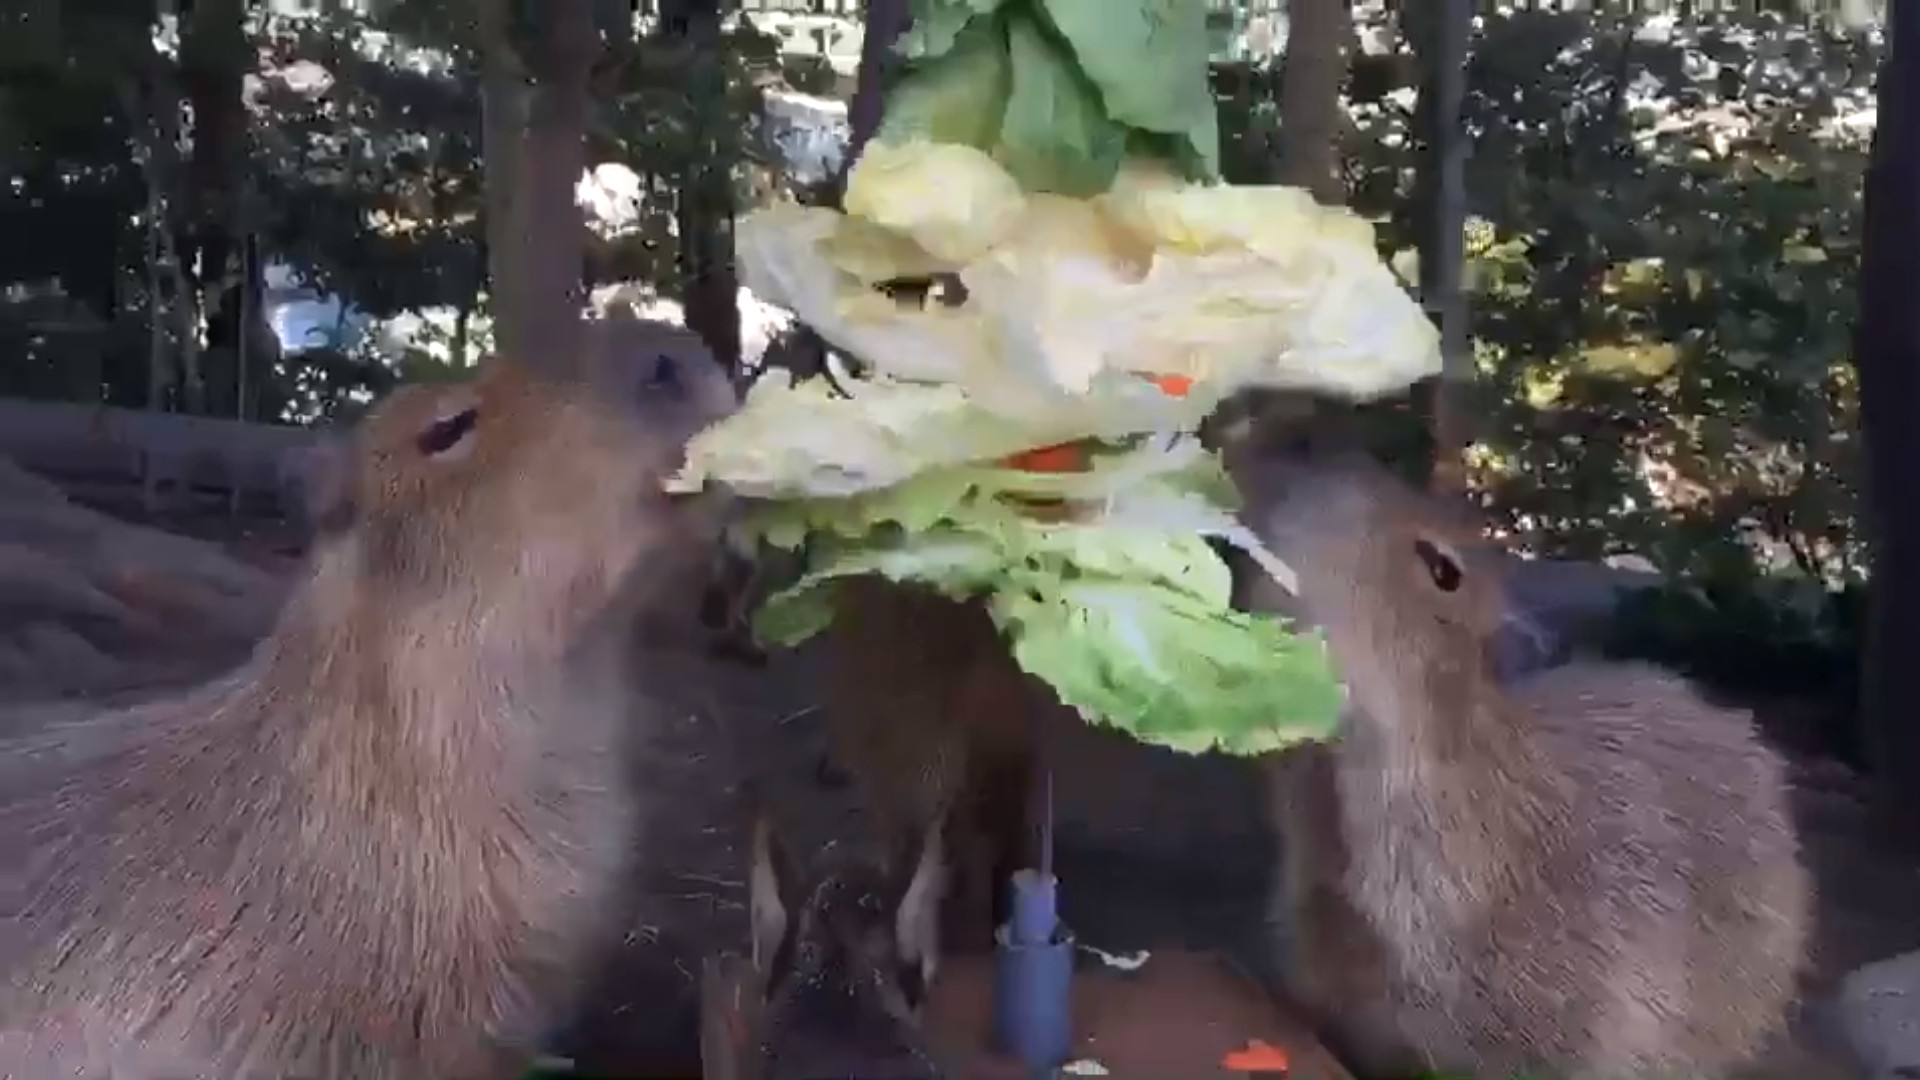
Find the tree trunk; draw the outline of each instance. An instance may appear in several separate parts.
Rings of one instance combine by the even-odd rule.
[[[1345,205],[1346,194],[1341,165],[1341,145],[1348,123],[1340,101],[1353,44],[1353,25],[1348,0],[1292,0],[1288,9],[1288,34],[1281,76],[1280,110],[1281,126],[1277,178],[1281,183],[1308,189],[1322,204]]]
[[[245,31],[247,0],[180,0],[180,85],[192,115],[191,152],[177,204],[181,212],[174,222],[176,250],[192,290],[193,305],[205,322],[206,343],[197,363],[187,370],[186,398],[191,412],[233,415],[238,407],[238,359],[242,337],[247,273],[234,265],[241,251],[237,229],[247,155],[247,118],[243,98],[244,75],[255,63]]]
[[[484,110],[489,259],[492,272],[496,349],[528,364],[567,363],[578,353],[586,229],[575,191],[587,165],[586,139],[592,108],[590,77],[600,46],[594,0],[550,0],[539,8],[540,24],[523,63],[510,31],[509,0],[490,0],[481,7],[485,55]],[[530,87],[520,74],[529,67],[538,78]]]
[[[165,270],[170,248],[166,222],[167,205],[165,176],[171,175],[160,156],[174,153],[174,144],[162,142],[155,113],[157,87],[149,80],[138,98],[145,103],[135,118],[145,146],[143,161],[147,192],[146,253],[146,279],[149,341],[147,410],[156,413],[163,411],[171,398],[175,383],[167,330],[169,307],[167,300],[169,280]],[[158,474],[148,463],[142,463],[142,508],[151,516],[159,511]]]
[[[1920,636],[1920,504],[1909,495],[1904,473],[1920,455],[1920,307],[1912,304],[1911,283],[1920,272],[1920,99],[1920,8],[1909,0],[1889,4],[1888,23],[1893,46],[1879,73],[1877,122],[1866,183],[1859,317],[1854,352],[1859,377],[1869,516],[1874,540],[1863,687],[1863,741],[1894,821],[1920,831],[1920,801],[1912,794],[1920,780],[1920,681],[1907,676],[1903,668]]]
[[[894,46],[911,26],[911,11],[907,0],[869,0],[865,16],[861,56],[856,76],[856,86],[849,110],[849,143],[836,182],[836,192],[843,192],[847,175],[866,144],[877,131],[883,118],[884,96],[891,72]]]
[[[487,0],[482,7],[485,38],[482,93],[484,204],[489,284],[488,295],[495,351],[512,356],[524,355],[525,336],[517,321],[523,303],[520,293],[520,257],[513,233],[520,200],[521,133],[525,130],[529,91],[512,56],[511,45],[505,39],[504,0]]]
[[[1441,330],[1442,376],[1425,389],[1433,446],[1430,486],[1439,493],[1458,493],[1464,489],[1464,449],[1472,442],[1471,419],[1465,400],[1474,376],[1466,298],[1463,287],[1464,229],[1466,212],[1465,159],[1468,148],[1462,115],[1465,93],[1465,73],[1473,7],[1467,0],[1434,0],[1428,5],[1410,7],[1405,13],[1421,62],[1422,79],[1415,119],[1421,155],[1416,196],[1420,203],[1419,277],[1422,304]]]
[[[587,227],[575,195],[587,167],[587,137],[592,111],[591,72],[600,47],[593,0],[547,0],[543,68],[529,108],[520,175],[522,236],[526,243],[523,317],[534,342],[566,359],[574,354],[584,296]]]
[[[146,192],[145,268],[149,329],[149,351],[147,409],[156,412],[164,410],[172,400],[175,380],[166,330],[169,308],[167,263],[171,254],[169,198],[177,185],[177,147],[174,130],[162,108],[173,109],[175,105],[157,53],[146,56],[122,88],[122,105],[134,133]]]
[[[661,6],[661,31],[689,51],[696,82],[688,88],[696,135],[694,151],[680,174],[677,193],[678,261],[684,287],[682,297],[686,325],[703,339],[719,364],[734,377],[740,372],[742,347],[737,275],[732,256],[734,215],[733,172],[738,135],[732,130],[726,102],[727,86],[721,46],[721,0],[674,0]]]
[[[453,325],[449,350],[450,365],[457,368],[466,366],[470,363],[469,354],[471,335],[470,331],[473,305],[470,299],[463,298],[459,303]]]

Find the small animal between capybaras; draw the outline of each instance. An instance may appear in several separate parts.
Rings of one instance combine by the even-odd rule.
[[[1246,520],[1299,576],[1297,597],[1263,587],[1262,601],[1322,630],[1351,700],[1337,739],[1280,757],[1271,767],[1273,808],[1287,853],[1274,906],[1286,982],[1366,1076],[1388,1077],[1435,1069],[1477,1076],[1548,1075],[1588,1078],[1723,1076],[1753,1057],[1783,1024],[1810,936],[1811,886],[1789,813],[1785,763],[1761,741],[1749,714],[1711,707],[1681,678],[1647,666],[1580,662],[1528,674],[1503,687],[1496,677],[1492,643],[1503,615],[1500,595],[1473,528],[1358,455],[1327,450],[1310,440],[1229,457],[1248,504]]]
[[[1006,920],[1011,875],[1034,862],[1035,726],[1047,709],[1063,709],[1048,687],[1019,668],[984,608],[880,578],[847,579],[839,587],[830,637],[826,722],[833,759],[855,777],[889,853],[912,852],[931,821],[945,819],[951,868],[941,911],[943,934],[951,952],[984,952],[992,947],[994,928]]]
[[[751,961],[748,971],[750,1007],[740,1011],[749,1030],[733,1038],[727,1051],[732,1073],[710,1060],[707,1068],[727,1080],[808,1080],[842,1076],[876,1080],[939,1080],[943,1073],[923,1041],[924,1008],[940,962],[939,902],[947,872],[940,821],[931,822],[912,858],[903,864],[877,861],[834,848],[810,863],[796,858],[763,816],[754,824],[749,875]]]
[[[54,725],[0,746],[0,847],[8,858],[0,942],[0,1076],[132,1080],[311,1078],[503,1080],[520,1074],[568,1003],[576,975],[610,933],[614,894],[624,886],[645,793],[631,787],[622,744],[666,715],[649,701],[647,663],[632,650],[631,629],[662,588],[703,565],[715,523],[706,507],[669,499],[659,488],[693,431],[733,406],[722,373],[662,353],[633,362],[592,349],[587,360],[543,370],[495,359],[469,383],[402,387],[339,444],[313,482],[316,538],[306,570],[271,633],[239,669],[188,692]]]

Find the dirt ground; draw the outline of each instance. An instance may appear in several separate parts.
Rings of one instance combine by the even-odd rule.
[[[662,690],[676,719],[636,760],[654,810],[640,840],[648,869],[638,883],[624,943],[608,955],[577,1023],[555,1040],[554,1051],[574,1059],[580,1075],[607,1077],[697,1077],[696,972],[710,951],[743,949],[746,930],[744,884],[747,814],[740,783],[751,777],[796,848],[867,843],[856,792],[825,757],[815,652],[802,649],[757,668],[709,657],[691,619],[684,646],[666,659]],[[1263,825],[1257,776],[1249,763],[1218,757],[1188,757],[1141,746],[1119,735],[1075,724],[1056,731],[1058,858],[1066,917],[1083,942],[1112,952],[1171,946],[1224,951],[1246,970],[1265,973],[1264,893],[1275,844]],[[1809,1000],[1822,998],[1833,978],[1859,963],[1920,946],[1920,860],[1873,834],[1860,781],[1841,767],[1803,754],[1798,766],[1799,810],[1821,889],[1820,953],[1809,981]],[[293,565],[288,530],[273,525],[236,530],[215,519],[158,523],[224,543],[253,562],[283,570]],[[1770,702],[1762,716],[1789,746],[1806,746],[1808,706]]]
[[[744,948],[745,830],[750,812],[739,792],[741,779],[752,776],[785,835],[802,851],[832,844],[870,844],[855,790],[827,759],[814,677],[818,654],[805,650],[777,657],[763,670],[712,660],[691,650],[675,661],[686,677],[674,691],[681,719],[640,768],[661,809],[646,836],[648,872],[623,953],[612,960],[579,1026],[559,1046],[587,1076],[696,1075],[696,973],[708,950]],[[1268,850],[1253,772],[1244,762],[1186,757],[1141,747],[1122,737],[1081,727],[1056,733],[1062,767],[1057,784],[1058,858],[1065,917],[1083,943],[1113,952],[1168,946],[1240,951],[1260,937]]]
[[[653,757],[646,778],[665,808],[647,843],[651,870],[626,948],[608,967],[590,1012],[562,1044],[584,1074],[595,1076],[696,1075],[694,975],[708,949],[741,949],[744,941],[744,808],[736,792],[742,777],[755,777],[796,846],[865,842],[856,794],[827,759],[818,709],[817,654],[801,649],[759,670],[690,653],[681,659],[683,719]],[[1263,926],[1266,883],[1276,843],[1262,824],[1258,777],[1249,763],[1218,756],[1190,757],[1150,748],[1103,730],[1074,725],[1056,732],[1058,853],[1065,916],[1084,942],[1112,952],[1173,946],[1223,951],[1247,971],[1270,973]],[[1821,1001],[1839,975],[1864,962],[1920,946],[1920,860],[1875,833],[1859,779],[1833,763],[1802,760],[1797,805],[1822,894],[1819,954],[1808,981],[1808,1002]],[[1796,1050],[1782,1052],[1779,1070],[1799,1076],[1834,1075],[1818,1008],[1807,1009]],[[1780,727],[1805,722],[1805,706],[1778,709]]]

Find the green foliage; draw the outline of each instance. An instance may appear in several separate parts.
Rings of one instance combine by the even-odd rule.
[[[0,250],[0,306],[0,393],[100,399],[103,381],[124,369],[126,339],[116,323],[122,303],[124,256],[138,254],[138,235],[133,228],[145,204],[144,180],[130,158],[126,76],[139,49],[152,50],[144,32],[153,5],[125,1],[74,8],[29,3],[0,17],[0,159],[11,183],[0,189],[0,226],[9,240]],[[125,400],[129,395],[108,392],[109,400]]]
[[[1649,649],[1711,656],[1758,648],[1841,655],[1864,560],[1857,505],[1856,390],[1849,365],[1866,130],[1847,111],[1864,102],[1881,44],[1762,12],[1708,17],[1676,28],[1645,18],[1510,11],[1481,19],[1468,76],[1471,317],[1479,382],[1467,409],[1478,428],[1471,473],[1488,507],[1520,545],[1571,557],[1636,552],[1679,580],[1700,583],[1630,612],[1621,632]],[[338,6],[321,20],[258,19],[247,30],[258,50],[244,191],[266,249],[306,287],[342,295],[372,319],[432,308],[462,314],[406,352],[348,335],[285,359],[264,396],[305,417],[339,416],[397,377],[430,378],[459,370],[438,358],[482,349],[487,321],[476,26],[472,6],[447,0],[389,0],[369,14]],[[174,213],[180,178],[142,152],[143,101],[178,99],[174,61],[153,47],[153,0],[60,5],[33,0],[0,14],[0,219],[0,393],[143,404],[155,314],[173,303],[170,267],[149,296],[147,221]],[[1190,55],[1206,41],[1152,23],[1155,4],[1057,0],[949,0],[920,10],[915,79],[899,90],[897,119],[984,140],[1006,127],[1007,100],[1024,94],[1054,109],[1092,97],[1112,120],[1161,132],[1206,159],[1195,132],[1218,130],[1218,169],[1230,181],[1264,181],[1276,148],[1278,74],[1270,63],[1214,64],[1214,118],[1187,114],[1199,61],[1139,63],[1146,46]],[[830,92],[843,80],[781,60],[771,39],[744,25],[725,36],[723,93],[694,96],[700,58],[681,42],[643,36],[597,76],[593,160],[622,162],[641,177],[642,204],[630,225],[594,240],[591,273],[681,294],[674,254],[678,187],[695,162],[724,161],[747,204],[784,185],[759,107],[765,88],[805,78],[804,91]],[[1365,6],[1349,85],[1345,167],[1353,207],[1379,221],[1382,250],[1405,269],[1422,212],[1414,191],[1418,59],[1390,15]],[[1003,7],[1027,19],[1026,43],[1072,56],[1077,82],[1019,83],[1011,68]],[[1393,401],[1371,411],[1377,442],[1410,459],[1424,448],[1418,412]],[[295,62],[318,64],[331,80],[317,90],[283,74]],[[940,87],[942,65],[995,108]],[[159,319],[161,352],[176,355],[178,326]]]
[[[1468,74],[1470,306],[1478,382],[1465,406],[1478,438],[1469,466],[1483,502],[1516,543],[1542,553],[1586,558],[1636,552],[1682,584],[1623,613],[1617,646],[1719,676],[1758,670],[1740,655],[1773,657],[1783,678],[1815,683],[1849,667],[1864,555],[1858,516],[1857,396],[1849,362],[1867,127],[1857,121],[1881,48],[1874,39],[1764,13],[1708,17],[1688,26],[1577,14],[1512,12],[1482,18]],[[1383,249],[1408,276],[1422,209],[1414,190],[1418,58],[1389,20],[1361,11],[1362,31],[1381,47],[1358,54],[1345,91],[1352,127],[1344,146],[1351,205],[1380,221]],[[1255,183],[1270,175],[1280,78],[1269,65],[1218,66],[1214,72],[1227,178]],[[1423,417],[1401,401],[1368,410],[1373,442],[1406,460],[1425,452]]]
[[[444,0],[388,0],[370,13],[332,2],[319,17],[259,16],[226,45],[247,50],[250,145],[237,186],[268,257],[293,271],[292,286],[346,298],[357,314],[344,334],[297,345],[254,393],[300,421],[337,416],[396,378],[435,370],[417,355],[394,353],[381,339],[358,339],[359,323],[425,310],[451,311],[460,327],[485,325],[486,293],[478,44],[473,5]],[[79,7],[32,3],[0,20],[18,33],[0,41],[0,161],[11,183],[0,189],[0,221],[10,238],[0,261],[0,393],[140,405],[146,401],[154,308],[159,307],[160,352],[170,361],[179,354],[172,266],[158,266],[159,295],[149,295],[147,222],[155,211],[168,223],[185,193],[180,161],[141,152],[145,105],[178,112],[182,73],[171,55],[154,47],[154,3],[110,0]],[[592,159],[625,163],[642,177],[644,203],[632,225],[596,239],[590,258],[597,279],[638,280],[671,295],[678,293],[673,217],[688,161],[721,161],[748,200],[781,183],[775,155],[758,120],[763,89],[780,81],[780,62],[771,39],[745,28],[724,36],[725,90],[715,101],[689,95],[695,58],[679,43],[641,37],[595,77],[601,109],[590,144]],[[437,353],[473,354],[480,342],[432,342]],[[632,12],[616,2],[605,6],[613,30]],[[322,83],[288,75],[302,67],[325,73]],[[149,180],[161,196],[150,208]]]
[[[1857,586],[1832,593],[1814,582],[1737,573],[1644,591],[1627,599],[1609,628],[1603,646],[1609,655],[1653,661],[1683,670],[1709,684],[1734,685],[1746,690],[1790,694],[1818,694],[1852,701],[1857,693],[1863,589]]]
[[[1846,353],[1852,314],[1863,140],[1831,125],[1858,84],[1854,43],[1776,24],[1753,46],[1733,27],[1705,27],[1680,40],[1643,40],[1623,30],[1599,35],[1568,17],[1539,15],[1490,22],[1478,54],[1472,106],[1485,133],[1473,187],[1482,217],[1470,240],[1484,440],[1480,476],[1512,526],[1545,549],[1579,556],[1634,549],[1674,572],[1701,572],[1712,539],[1746,533],[1752,563],[1796,567],[1835,587],[1858,576],[1858,544],[1852,533],[1852,381]],[[1642,98],[1665,97],[1664,110],[1635,104],[1623,85]]]
[[[1615,630],[1614,651],[1679,666],[1702,678],[1755,691],[1817,691],[1850,701],[1856,683],[1858,590],[1864,573],[1857,496],[1856,400],[1848,353],[1857,266],[1862,140],[1821,132],[1852,72],[1772,65],[1710,36],[1701,48],[1739,66],[1740,103],[1753,113],[1747,131],[1682,130],[1656,133],[1640,153],[1600,159],[1620,180],[1607,204],[1581,197],[1573,177],[1542,185],[1559,233],[1520,239],[1508,225],[1489,246],[1483,319],[1522,329],[1532,343],[1486,354],[1487,408],[1510,465],[1488,473],[1498,504],[1552,548],[1575,555],[1634,548],[1684,583],[1628,607]],[[1710,85],[1677,88],[1700,111],[1726,107],[1724,67]],[[1650,48],[1645,63],[1672,82],[1681,62]]]

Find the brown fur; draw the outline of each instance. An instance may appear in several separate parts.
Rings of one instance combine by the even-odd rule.
[[[0,1003],[0,1075],[24,1078],[347,1077],[366,1080],[515,1076],[526,1064],[597,941],[631,853],[637,803],[619,751],[628,730],[652,717],[628,642],[635,610],[704,557],[707,513],[668,502],[657,483],[695,427],[730,406],[696,369],[638,387],[610,365],[554,380],[494,361],[471,384],[403,387],[344,442],[313,495],[325,529],[274,630],[238,670],[183,695],[52,727],[0,746],[0,848],[9,854],[0,955],[9,979]],[[474,426],[457,439],[443,423],[471,407]]]
[[[931,820],[946,814],[954,874],[944,922],[950,943],[958,950],[975,951],[990,947],[993,927],[1002,920],[1009,875],[1031,862],[1034,708],[1058,707],[1045,687],[1018,668],[984,610],[878,579],[859,579],[843,584],[834,620],[827,720],[834,756],[859,780],[890,852],[911,851]]]
[[[1353,457],[1293,453],[1237,465],[1252,524],[1300,576],[1302,596],[1267,601],[1323,628],[1352,695],[1345,727],[1337,742],[1288,754],[1272,766],[1274,808],[1288,849],[1276,908],[1287,981],[1366,1074],[1390,1077],[1429,1067],[1479,1076],[1550,1075],[1601,1078],[1722,1075],[1758,1051],[1790,1005],[1811,922],[1811,886],[1789,818],[1784,762],[1760,742],[1748,714],[1710,707],[1681,679],[1645,666],[1585,663],[1539,672],[1506,691],[1496,683],[1488,648],[1502,613],[1497,589],[1470,557],[1479,538],[1376,467]]]
[[[870,1076],[901,1080],[932,1080],[940,1074],[922,1039],[923,1009],[940,961],[939,906],[947,872],[940,820],[934,818],[907,859],[890,868],[861,859],[828,859],[813,867],[800,863],[779,841],[764,818],[755,823],[749,879],[753,976],[758,998],[747,1012],[757,1029],[746,1042],[757,1049],[749,1068],[750,1080],[809,1080],[829,1076]]]

